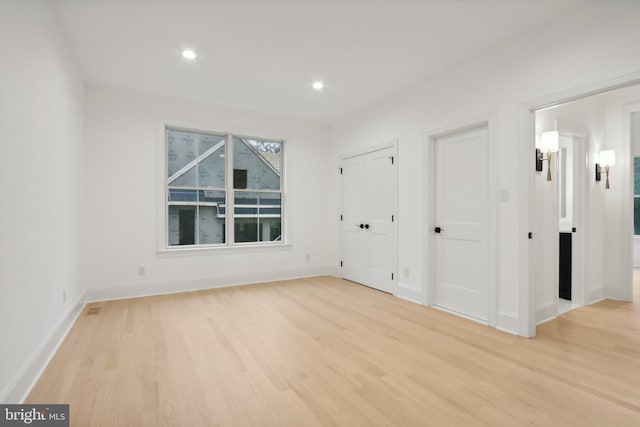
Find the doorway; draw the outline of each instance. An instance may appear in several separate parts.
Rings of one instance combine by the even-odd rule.
[[[588,175],[587,167],[588,163],[587,158],[589,140],[587,131],[580,127],[555,119],[555,125],[559,135],[558,165],[558,221],[559,243],[558,254],[559,258],[558,289],[556,315],[565,313],[583,305],[584,285],[584,266],[585,228],[587,213],[584,208],[588,193],[584,192],[585,180]]]
[[[396,237],[396,172],[397,158],[395,145],[384,148],[344,158],[341,164],[341,187],[342,191],[341,234],[342,250],[341,269],[343,278],[389,293],[395,293]]]
[[[640,97],[640,86],[629,86],[579,97],[548,107],[532,110],[533,128],[537,147],[544,132],[555,131],[559,134],[558,147],[552,152],[551,161],[544,160],[544,172],[534,172],[533,222],[532,263],[533,303],[531,307],[536,325],[583,305],[592,304],[606,298],[631,301],[632,280],[633,180],[633,155],[630,142],[630,120],[632,107]],[[606,185],[605,160],[611,165],[610,186]],[[552,180],[546,179],[549,168]]]

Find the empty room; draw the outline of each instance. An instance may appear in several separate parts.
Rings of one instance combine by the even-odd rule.
[[[640,424],[640,207],[640,2],[633,0],[246,0],[0,0],[0,212],[0,425],[119,426],[372,426],[636,426]]]

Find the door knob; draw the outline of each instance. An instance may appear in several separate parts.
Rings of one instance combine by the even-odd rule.
[[[363,227],[364,229],[364,224],[358,224],[360,225],[355,225],[358,227],[362,229]]]
[[[370,227],[370,225],[369,224],[365,224],[364,227],[365,229],[369,229]]]
[[[436,232],[434,233],[441,233],[442,231],[441,227],[435,227],[434,231]]]

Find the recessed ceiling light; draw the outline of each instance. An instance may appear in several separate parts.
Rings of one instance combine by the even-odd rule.
[[[183,50],[182,55],[184,58],[192,60],[196,58],[197,56],[195,52],[191,50]]]
[[[324,86],[323,82],[319,81],[314,81],[312,85],[313,89],[318,90],[322,90]]]

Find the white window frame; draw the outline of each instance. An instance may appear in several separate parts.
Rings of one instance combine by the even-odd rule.
[[[198,127],[184,126],[165,123],[161,124],[162,134],[162,147],[160,151],[162,157],[160,174],[161,178],[161,194],[159,206],[161,206],[162,219],[160,222],[162,229],[158,252],[170,253],[215,250],[227,251],[236,248],[256,248],[283,247],[290,246],[286,237],[288,228],[286,224],[285,206],[286,198],[285,180],[286,160],[286,140],[278,138],[249,136],[235,132],[223,132],[207,130]],[[224,136],[225,150],[225,243],[215,244],[169,245],[169,186],[167,174],[168,164],[168,149],[167,134],[169,130],[219,136]],[[234,138],[278,143],[281,147],[280,152],[280,190],[266,190],[238,189],[242,191],[260,193],[271,192],[280,194],[280,217],[281,237],[279,241],[235,242],[235,217],[243,218],[234,214],[234,192],[239,190],[233,189],[234,157],[233,148]]]

